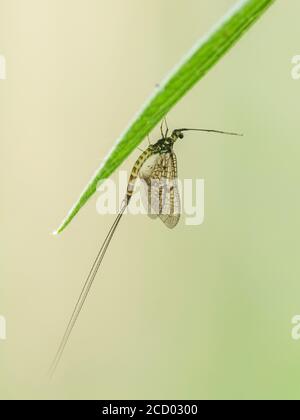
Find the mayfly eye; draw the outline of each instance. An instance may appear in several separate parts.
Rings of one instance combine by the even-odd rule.
[[[180,139],[183,139],[184,137],[183,133],[180,133],[179,136]]]

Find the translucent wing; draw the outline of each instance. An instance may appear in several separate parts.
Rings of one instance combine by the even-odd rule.
[[[167,227],[171,229],[175,227],[178,223],[180,218],[181,208],[180,195],[178,190],[177,167],[177,161],[175,153],[171,153],[168,162],[166,170],[167,172],[164,177],[165,188],[164,189],[165,196],[163,196],[162,205],[159,217],[164,223]]]
[[[158,154],[153,157],[151,162],[145,163],[145,168],[141,168],[140,174],[140,178],[144,180],[147,186],[147,201],[148,215],[153,218],[160,217],[160,218],[168,228],[174,228],[177,224],[180,218],[181,207],[180,202],[180,198],[178,190],[177,171],[177,160],[175,154],[171,153]]]
[[[158,181],[161,177],[160,168],[162,168],[162,160],[160,154],[154,154],[146,161],[140,170],[139,175],[140,179],[145,182],[144,183],[145,188],[141,192],[141,196],[144,208],[146,211],[148,216],[154,219],[158,217],[159,213],[155,208],[156,207],[155,203],[158,202],[158,191],[151,189],[151,180],[153,180],[152,186],[154,184],[154,180]],[[154,198],[157,193],[157,197],[155,200]]]

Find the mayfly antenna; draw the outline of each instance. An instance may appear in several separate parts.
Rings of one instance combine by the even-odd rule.
[[[244,135],[240,133],[230,132],[223,131],[210,129],[200,129],[186,128],[182,128],[180,129],[173,130],[176,132],[191,131],[205,132],[212,133],[214,133],[227,135],[236,136],[242,136]]]

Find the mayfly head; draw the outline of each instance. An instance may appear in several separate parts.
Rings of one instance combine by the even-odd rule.
[[[171,138],[174,144],[178,139],[183,139],[184,137],[184,135],[182,131],[185,131],[180,129],[175,129],[172,133]]]

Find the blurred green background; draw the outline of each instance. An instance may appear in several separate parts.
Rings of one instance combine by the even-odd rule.
[[[120,133],[154,87],[197,40],[234,4],[234,0],[51,0],[0,0],[0,51],[7,59],[7,81],[0,81],[0,224],[1,229],[0,312],[7,320],[7,341],[0,341],[0,398],[191,399],[300,398],[300,343],[291,339],[291,318],[300,312],[299,215],[300,144],[298,139],[300,82],[291,78],[291,58],[300,52],[299,0],[278,1],[230,52],[167,116],[170,127],[193,126],[245,132],[244,138],[191,134],[176,146],[181,178],[205,178],[205,223],[196,227],[181,224],[173,231],[167,230],[161,223],[142,216],[124,218],[109,251],[91,294],[77,324],[55,378],[49,384],[46,374],[90,265],[114,218],[96,214],[96,199],[92,200],[60,237],[50,235],[58,225]],[[120,168],[130,170],[138,151]]]

